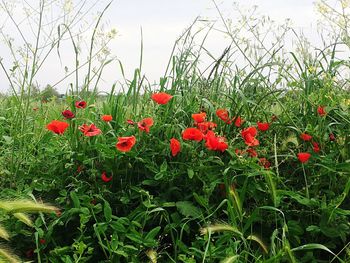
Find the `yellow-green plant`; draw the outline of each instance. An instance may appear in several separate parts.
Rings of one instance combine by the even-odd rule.
[[[13,216],[25,224],[31,227],[33,226],[33,222],[27,213],[48,213],[58,211],[58,208],[47,204],[41,203],[37,203],[33,201],[27,200],[0,200],[0,209],[4,213],[8,215],[12,215]],[[15,255],[10,249],[0,247],[0,262],[8,262],[12,263],[21,262],[18,256]],[[10,239],[10,234],[0,223],[0,238],[4,239],[8,242]]]

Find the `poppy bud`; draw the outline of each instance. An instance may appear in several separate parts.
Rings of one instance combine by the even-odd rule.
[[[71,119],[75,117],[74,113],[73,112],[69,110],[66,110],[61,113],[66,119]]]

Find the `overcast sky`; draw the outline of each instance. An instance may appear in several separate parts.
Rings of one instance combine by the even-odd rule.
[[[122,61],[127,77],[131,77],[134,69],[138,67],[140,52],[140,30],[142,26],[144,47],[143,70],[149,80],[158,82],[164,71],[175,40],[192,21],[198,16],[213,19],[218,19],[218,14],[212,0],[115,0],[107,11],[102,21],[109,28],[115,28],[118,32],[117,37],[110,44],[111,53]],[[306,34],[316,32],[317,17],[312,0],[238,0],[237,3],[247,8],[254,5],[258,5],[258,13],[270,16],[274,20],[282,22],[289,17],[294,26],[297,30],[303,30]],[[74,61],[71,45],[66,44],[61,47],[62,65],[56,57],[52,56],[38,74],[37,80],[41,87],[55,83],[64,76],[64,66],[71,67]],[[114,82],[121,79],[117,64],[111,64],[104,75],[100,89],[108,91]],[[217,1],[217,3],[225,16],[235,21],[233,14],[233,2],[229,0]],[[9,50],[0,42],[0,54],[6,66],[11,67]],[[223,46],[221,42],[214,39],[209,44],[214,53],[221,54]],[[0,91],[8,91],[8,84],[2,71],[0,77]],[[92,13],[102,10],[107,1],[101,1],[93,8]],[[68,82],[62,82],[57,87],[61,93],[66,91]],[[13,38],[21,38],[18,34],[13,34]],[[16,19],[20,19],[21,14],[17,14]],[[11,21],[6,21],[9,26]]]

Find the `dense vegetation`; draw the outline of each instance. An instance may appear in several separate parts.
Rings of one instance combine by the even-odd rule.
[[[24,204],[17,210],[0,203],[0,237],[5,237],[8,249],[0,249],[0,260],[18,262],[16,254],[24,259],[40,262],[330,262],[348,262],[350,258],[349,194],[350,186],[350,114],[349,61],[338,57],[338,49],[350,49],[348,33],[339,27],[339,34],[330,37],[324,48],[306,51],[309,46],[304,42],[292,53],[283,49],[283,37],[291,28],[284,28],[276,40],[266,44],[250,25],[262,20],[249,18],[241,28],[253,33],[254,42],[241,40],[236,30],[222,17],[225,34],[232,39],[231,45],[204,70],[200,63],[202,55],[207,53],[204,39],[197,39],[199,32],[211,33],[212,27],[196,29],[196,22],[184,32],[175,45],[165,74],[155,86],[150,84],[139,68],[135,70],[134,78],[113,86],[107,95],[98,92],[99,80],[105,66],[111,62],[107,57],[101,61],[97,71],[93,71],[91,66],[100,49],[93,44],[95,37],[93,32],[89,63],[82,69],[76,62],[76,80],[62,98],[44,96],[38,92],[31,92],[37,71],[42,69],[34,48],[33,65],[20,63],[9,71],[2,64],[12,88],[12,93],[1,98],[0,111],[0,180],[2,200],[30,198],[38,203],[39,208]],[[54,46],[68,34],[74,45],[74,34],[62,29]],[[40,215],[32,222],[25,212],[54,212]],[[323,3],[324,16],[336,15],[335,10]],[[98,19],[95,30],[101,25],[102,14]],[[40,199],[55,206],[40,205]],[[10,215],[17,212],[23,213],[21,218]],[[343,14],[349,7],[342,5]],[[46,91],[55,92],[49,85]],[[243,61],[234,57],[239,53]],[[85,76],[80,80],[77,72]],[[41,12],[46,9],[44,0]],[[328,27],[340,26],[329,23]]]

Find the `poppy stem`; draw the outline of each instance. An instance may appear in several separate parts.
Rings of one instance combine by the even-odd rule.
[[[303,172],[304,180],[305,182],[306,196],[308,199],[310,198],[309,193],[308,185],[307,181],[306,174],[304,167],[304,164],[302,164]]]

